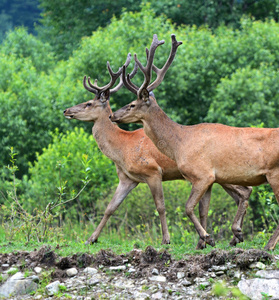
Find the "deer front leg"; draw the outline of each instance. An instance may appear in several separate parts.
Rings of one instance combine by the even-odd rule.
[[[252,191],[252,187],[240,186],[239,186],[228,184],[221,185],[227,193],[234,199],[238,207],[237,213],[236,215],[232,226],[233,236],[232,240],[230,241],[230,245],[235,247],[237,243],[242,242],[243,242],[243,238],[242,229],[244,219],[248,205],[248,201]]]
[[[96,242],[103,228],[112,214],[113,214],[123,201],[133,188],[134,189],[138,184],[138,183],[130,179],[125,175],[123,173],[119,182],[118,186],[112,199],[108,205],[105,211],[105,213],[100,223],[89,239],[87,240],[85,244],[92,244]]]
[[[160,177],[153,176],[148,178],[147,183],[151,191],[156,207],[157,210],[159,214],[161,224],[162,232],[162,244],[170,244],[170,237],[167,224],[165,210],[164,194],[163,193],[162,181],[161,177]]]
[[[279,183],[278,185],[279,170],[275,170],[273,173],[269,174],[268,173],[267,179],[275,195],[276,199],[279,205]],[[274,249],[276,245],[279,240],[279,225],[278,225],[275,231],[266,245],[264,249],[267,250],[274,250]]]
[[[208,177],[208,178],[201,180],[195,180],[192,184],[192,188],[190,196],[186,204],[186,213],[193,223],[201,239],[205,241],[208,245],[215,246],[215,242],[201,225],[194,213],[194,209],[197,204],[205,193],[213,183],[215,179]]]
[[[207,220],[209,209],[211,194],[212,186],[210,186],[208,190],[206,192],[201,199],[199,203],[199,210],[200,222],[205,231],[207,227]],[[206,248],[206,244],[204,240],[200,238],[196,247],[197,250]]]

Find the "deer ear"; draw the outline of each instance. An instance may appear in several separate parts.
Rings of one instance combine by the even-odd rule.
[[[109,90],[110,89],[106,90],[105,91],[101,93],[100,101],[103,103],[109,100],[110,96],[110,91]]]
[[[141,91],[140,98],[140,99],[146,102],[149,100],[149,93],[147,89],[145,88]]]

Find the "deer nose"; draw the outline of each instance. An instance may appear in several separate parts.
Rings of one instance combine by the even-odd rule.
[[[67,110],[66,108],[63,113],[65,114]]]
[[[112,114],[110,114],[109,117],[110,120],[112,118]]]

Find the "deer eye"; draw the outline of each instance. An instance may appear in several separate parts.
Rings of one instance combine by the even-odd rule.
[[[92,105],[93,104],[89,102],[89,103],[86,104],[86,107],[88,107]]]
[[[130,108],[134,108],[135,106],[136,105],[132,104],[131,103]]]

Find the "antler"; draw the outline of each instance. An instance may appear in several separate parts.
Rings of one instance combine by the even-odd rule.
[[[147,64],[144,68],[138,59],[136,53],[134,56],[136,62],[143,73],[145,78],[143,83],[140,88],[131,82],[131,77],[128,73],[127,77],[125,76],[126,68],[127,67],[123,66],[122,76],[124,85],[140,99],[143,90],[146,89],[150,92],[159,86],[160,83],[162,82],[167,71],[174,59],[178,46],[182,44],[182,42],[177,42],[176,38],[174,34],[171,35],[172,41],[172,48],[169,56],[164,66],[160,69],[156,67],[153,63],[155,52],[158,46],[162,45],[165,41],[159,41],[156,34],[153,35],[153,40],[149,51],[146,47]],[[155,81],[149,85],[151,79],[151,75],[153,69],[157,76]]]
[[[110,66],[109,62],[107,62],[107,66],[110,76],[110,82],[106,85],[100,88],[97,84],[97,80],[96,78],[93,85],[91,81],[90,82],[90,77],[88,77],[88,86],[86,81],[87,77],[85,75],[83,79],[83,84],[85,88],[86,89],[91,92],[97,95],[98,95],[110,89],[110,90],[110,94],[117,92],[123,85],[122,75],[120,78],[120,82],[115,88],[111,89],[110,88],[113,86],[118,78],[122,73],[122,66],[115,74],[112,70]],[[127,68],[131,60],[131,55],[132,54],[128,53],[126,61],[124,65]],[[131,74],[132,78],[137,72],[137,68],[138,69],[137,65],[135,64],[134,68]]]

